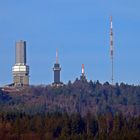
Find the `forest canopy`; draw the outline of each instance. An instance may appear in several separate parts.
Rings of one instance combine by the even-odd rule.
[[[140,86],[129,85],[123,83],[119,84],[117,83],[113,86],[106,82],[102,84],[98,81],[94,82],[80,79],[77,78],[73,83],[70,80],[66,85],[62,86],[58,86],[58,87],[50,85],[45,85],[33,86],[27,87],[22,90],[18,92],[12,93],[8,93],[1,91],[0,92],[0,112],[15,112],[17,111],[23,113],[31,114],[52,112],[57,112],[70,114],[77,113],[81,114],[83,116],[90,112],[92,114],[96,115],[110,113],[113,115],[122,113],[123,115],[128,116],[136,116],[136,117],[140,115]]]

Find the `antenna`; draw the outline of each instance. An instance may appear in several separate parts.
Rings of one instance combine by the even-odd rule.
[[[84,64],[82,64],[82,76],[86,75],[85,74],[84,69]]]
[[[114,82],[114,50],[113,37],[113,26],[112,22],[113,24],[112,20],[112,16],[110,16],[110,50],[111,64],[111,76],[112,86]]]
[[[56,49],[56,64],[58,64],[58,49]]]

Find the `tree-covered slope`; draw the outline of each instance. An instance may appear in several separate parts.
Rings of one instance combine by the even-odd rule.
[[[69,82],[65,85],[61,87],[54,87],[50,85],[46,86],[41,85],[39,86],[31,86],[21,91],[14,93],[6,93],[2,91],[0,93],[0,110],[3,111],[19,111],[29,113],[31,114],[45,112],[59,112],[63,113],[66,112],[69,114],[75,113],[79,113],[83,116],[84,116],[89,112],[96,115],[99,114],[105,114],[109,112],[113,114],[121,113],[127,116],[129,115],[133,116],[137,116],[140,115],[140,86],[128,85],[123,83],[114,85],[114,86],[111,85],[107,82],[103,84],[99,83],[99,81],[96,82],[81,80],[76,79],[73,83]]]

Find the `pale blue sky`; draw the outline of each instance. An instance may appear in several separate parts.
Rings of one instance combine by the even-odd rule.
[[[85,63],[85,71],[88,79],[97,80],[102,82],[109,81],[110,83],[111,75],[109,49],[109,29],[110,27],[109,18],[111,14],[113,17],[114,36],[115,58],[115,82],[125,82],[131,84],[139,84],[140,80],[139,76],[140,70],[140,0],[73,0],[0,0],[0,85],[4,85],[12,82],[12,74],[11,69],[15,62],[15,41],[20,39],[27,41],[27,60],[30,67],[30,80],[31,84],[45,84],[52,83],[53,79],[53,75],[52,68],[55,61],[55,52],[57,47],[59,51],[59,60],[62,67],[61,76],[62,81],[66,82],[69,80],[75,80],[75,78],[80,76],[81,72],[81,64]]]

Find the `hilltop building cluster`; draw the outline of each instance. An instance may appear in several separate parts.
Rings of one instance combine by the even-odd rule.
[[[12,85],[16,87],[27,86],[29,86],[29,66],[27,64],[26,58],[27,60],[26,51],[26,41],[20,40],[21,41],[17,41],[16,44],[15,53],[16,51],[15,58],[15,64],[12,69],[13,77],[13,83]],[[51,84],[54,86],[59,86],[64,84],[60,81],[60,73],[61,69],[60,65],[58,61],[58,49],[56,52],[56,61],[53,68],[54,74],[54,82]]]
[[[17,41],[16,44],[15,64],[12,69],[13,77],[13,83],[7,86],[10,87],[20,87],[29,86],[29,66],[27,65],[26,54],[26,41],[19,40],[21,41]],[[112,15],[110,18],[110,48],[111,66],[111,76],[112,86],[114,82],[114,48],[113,41],[114,43],[113,36],[113,28]],[[54,80],[52,84],[52,86],[63,86],[63,82],[61,82],[60,77],[61,67],[58,60],[58,49],[56,52],[56,61],[53,68],[54,74]],[[82,74],[80,78],[82,81],[86,81],[86,78],[84,70],[84,64],[82,64]]]
[[[29,84],[29,66],[27,64],[26,46],[26,41],[20,40],[21,41],[17,41],[15,47],[15,63],[13,67],[12,68],[13,79],[13,83],[8,85],[3,88],[3,89],[8,91],[14,88],[14,87],[19,88],[29,86],[30,82]],[[61,78],[60,74],[61,70],[61,67],[59,63],[58,56],[58,50],[56,50],[56,61],[53,68],[54,76],[54,80],[52,84],[52,86],[57,86],[55,87],[62,86],[64,85],[62,81],[61,83]],[[82,73],[81,78],[82,80],[86,80],[86,78],[84,70],[84,64],[82,64]]]

